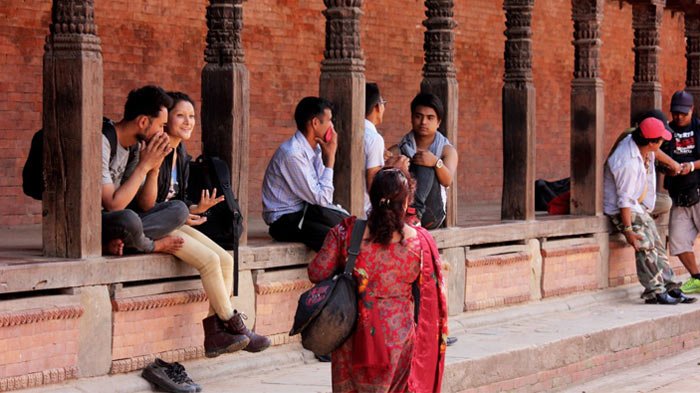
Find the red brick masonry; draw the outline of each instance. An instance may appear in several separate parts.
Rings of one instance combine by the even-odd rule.
[[[31,387],[60,382],[77,376],[79,320],[85,310],[79,305],[69,305],[27,310],[4,312],[0,313],[0,392]]]

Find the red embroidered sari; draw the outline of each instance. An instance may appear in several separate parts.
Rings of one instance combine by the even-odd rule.
[[[364,241],[361,246],[354,273],[358,283],[358,319],[357,328],[353,334],[342,346],[332,353],[332,370],[333,392],[430,392],[439,391],[444,361],[444,340],[446,336],[446,306],[438,261],[432,259],[430,243],[434,242],[428,233],[416,227],[419,232],[418,236],[385,246]],[[311,282],[321,281],[344,267],[351,233],[355,218],[351,217],[332,229],[326,238],[323,247],[307,268]],[[414,310],[412,286],[416,279],[421,293],[420,316],[417,326],[414,320]]]

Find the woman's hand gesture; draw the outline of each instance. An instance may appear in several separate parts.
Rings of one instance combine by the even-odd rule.
[[[217,190],[215,187],[210,194],[210,190],[202,190],[200,201],[197,205],[193,205],[190,209],[190,213],[195,214],[200,214],[205,212],[217,204],[225,200],[225,196],[221,195],[217,197]]]

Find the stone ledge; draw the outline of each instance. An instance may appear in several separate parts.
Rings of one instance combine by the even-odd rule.
[[[589,284],[578,285],[560,288],[557,288],[549,290],[542,290],[544,298],[545,297],[560,296],[572,294],[587,291],[591,291],[597,289],[597,284],[593,283]]]
[[[467,255],[466,262],[466,267],[478,267],[492,265],[506,265],[529,261],[530,255],[523,252],[516,252],[518,253],[513,253],[498,255],[483,256],[475,257]]]
[[[129,372],[139,370],[144,368],[158,357],[169,362],[181,362],[204,357],[204,350],[203,346],[199,346],[195,347],[190,347],[176,350],[172,350],[150,355],[139,356],[126,359],[113,360],[110,374],[128,373]]]
[[[113,311],[118,312],[139,311],[139,310],[160,308],[189,303],[203,302],[208,299],[203,289],[196,290],[192,290],[155,295],[143,296],[132,298],[116,299],[112,300]]]
[[[37,309],[22,311],[14,311],[0,312],[0,327],[4,327],[13,326],[36,323],[42,321],[55,320],[76,319],[81,317],[84,312],[84,308],[78,304],[73,306],[59,306],[48,308]]]
[[[504,330],[493,327],[480,327],[469,329],[467,339],[483,336],[487,342],[475,344],[474,349],[463,347],[461,352],[448,353],[443,390],[453,392],[507,392],[528,393],[562,389],[571,384],[585,381],[618,369],[650,362],[659,357],[668,356],[681,351],[700,346],[700,308],[694,305],[685,305],[676,307],[643,305],[637,298],[638,286],[632,286],[626,289],[629,297],[612,302],[608,301],[585,310],[566,310],[551,315],[533,316],[538,321],[529,323],[522,319]],[[526,339],[521,336],[524,331],[533,332]],[[495,329],[493,338],[484,334]]]
[[[266,283],[256,284],[255,285],[256,294],[263,295],[275,293],[279,293],[295,291],[302,290],[300,291],[305,291],[313,287],[313,283],[308,280],[299,280],[279,282],[270,282]]]
[[[563,247],[547,248],[546,247],[541,249],[541,253],[543,257],[559,257],[577,254],[596,253],[600,252],[600,247],[596,244],[583,244],[577,245]]]
[[[77,378],[78,372],[77,367],[66,367],[47,370],[24,375],[4,378],[0,378],[0,392],[4,392],[9,391],[23,389],[64,382],[64,381]]]
[[[530,300],[530,295],[520,295],[516,296],[511,296],[491,298],[483,300],[470,302],[465,302],[465,311],[471,311],[482,310],[488,308],[492,308],[510,305],[513,305],[526,302]]]

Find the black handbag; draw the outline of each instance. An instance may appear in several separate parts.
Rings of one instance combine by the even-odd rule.
[[[318,355],[327,355],[344,343],[354,330],[357,318],[357,291],[353,271],[366,224],[366,220],[356,220],[351,236],[346,265],[344,271],[320,282],[300,296],[294,320],[294,324],[289,334],[291,336],[301,333],[302,339],[302,346]]]
[[[690,188],[677,192],[675,196],[672,198],[673,202],[676,206],[683,207],[690,207],[700,202],[700,186],[695,186]]]

